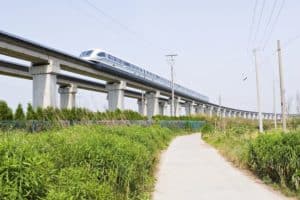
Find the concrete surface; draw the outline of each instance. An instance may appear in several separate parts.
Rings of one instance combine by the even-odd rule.
[[[271,200],[288,199],[279,193],[271,189],[255,178],[248,175],[234,167],[232,165],[219,155],[217,151],[202,141],[199,134],[194,134],[192,135],[176,137],[167,150],[162,155],[160,164],[157,175],[157,181],[154,193],[153,194],[153,200],[213,200],[217,199],[228,200]]]

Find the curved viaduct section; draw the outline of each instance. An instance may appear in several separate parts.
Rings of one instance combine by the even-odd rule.
[[[142,78],[137,77],[129,73],[117,69],[103,63],[93,63],[65,53],[7,33],[0,31],[0,54],[30,62],[31,66],[22,65],[2,60],[0,60],[0,74],[33,80],[33,107],[57,107],[56,97],[60,93],[60,106],[63,108],[70,108],[75,107],[77,88],[99,92],[103,92],[107,93],[108,105],[109,110],[124,109],[124,96],[137,99],[138,106],[140,114],[146,115],[150,118],[155,115],[159,114],[164,115],[164,110],[166,106],[170,104],[171,92],[168,86],[164,86]],[[217,105],[209,102],[205,99],[196,99],[191,95],[178,92],[175,91],[175,115],[179,115],[181,107],[184,107],[187,115],[199,114],[218,115],[225,117],[240,117],[252,119],[257,119],[258,113],[253,111],[241,110]],[[106,82],[106,84],[101,83],[63,74],[62,71],[66,71],[85,76],[98,79]],[[275,116],[271,113],[263,113],[263,118],[268,119],[281,118],[280,114]],[[137,89],[143,92],[137,92],[129,88]],[[55,89],[57,84],[59,85],[59,90]]]

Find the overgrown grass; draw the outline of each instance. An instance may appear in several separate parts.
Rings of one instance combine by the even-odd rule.
[[[229,121],[225,129],[215,128],[212,123],[208,123],[202,130],[203,135],[203,139],[216,148],[229,160],[233,162],[236,166],[251,170],[255,174],[265,182],[280,190],[288,195],[296,196],[300,200],[300,130],[296,131],[296,130],[286,134],[278,131],[269,130],[264,134],[258,134],[257,128],[249,123],[242,123]]]
[[[172,138],[182,132],[154,126],[155,127],[125,126],[107,127],[94,125],[92,126],[77,126],[55,131],[47,132],[36,134],[27,134],[23,132],[5,133],[1,133],[0,138],[0,199],[103,199],[107,200],[132,199],[148,199],[153,185],[153,171],[155,167],[160,150],[166,147]]]

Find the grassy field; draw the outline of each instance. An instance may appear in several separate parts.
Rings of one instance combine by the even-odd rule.
[[[94,126],[77,126],[59,130],[55,130],[36,134],[30,134],[23,132],[17,132],[1,133],[0,138],[0,199],[108,199],[112,200],[133,199],[148,199],[152,188],[154,179],[153,174],[158,158],[160,151],[165,148],[173,137],[184,132],[157,127],[125,126],[106,127],[93,125]]]
[[[300,130],[294,130],[286,134],[279,131],[269,130],[264,134],[258,134],[256,125],[251,122],[237,121],[234,122],[229,120],[221,122],[226,124],[224,129],[216,128],[211,122],[204,127],[202,131],[204,140],[219,150],[222,155],[239,167],[250,170],[266,183],[272,185],[274,188],[279,189],[288,196],[295,196],[300,199]]]

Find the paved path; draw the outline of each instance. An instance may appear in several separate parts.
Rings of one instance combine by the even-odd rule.
[[[263,184],[258,181],[254,178],[246,175],[242,172],[232,166],[219,155],[217,151],[202,141],[199,134],[178,137],[172,142],[167,151],[162,154],[161,161],[158,174],[157,175],[158,179],[153,196],[153,200],[240,200],[272,200],[287,199],[278,193],[273,191]]]

